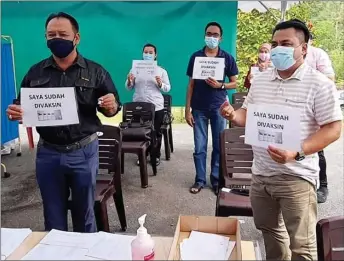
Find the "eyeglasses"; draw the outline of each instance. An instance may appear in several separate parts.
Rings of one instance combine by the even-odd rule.
[[[206,36],[209,37],[219,38],[220,36],[220,34],[216,33],[206,32]]]

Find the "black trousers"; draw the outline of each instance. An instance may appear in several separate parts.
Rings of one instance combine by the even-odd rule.
[[[326,165],[326,161],[325,157],[324,152],[323,150],[318,152],[319,158],[319,164],[320,170],[319,174],[320,184],[321,187],[327,187],[328,183],[327,180]]]
[[[155,148],[156,150],[156,157],[160,159],[161,153],[162,133],[161,129],[162,123],[163,125],[163,120],[165,112],[164,110],[158,110],[160,111],[155,111],[154,127],[156,132],[157,139],[157,143]]]

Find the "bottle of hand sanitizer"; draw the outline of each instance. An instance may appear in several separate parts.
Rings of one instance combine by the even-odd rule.
[[[132,260],[141,260],[145,261],[154,260],[154,242],[150,235],[147,233],[147,229],[143,226],[145,222],[146,214],[137,219],[140,225],[139,229],[137,230],[137,234],[136,238],[132,241],[131,245],[132,255]]]

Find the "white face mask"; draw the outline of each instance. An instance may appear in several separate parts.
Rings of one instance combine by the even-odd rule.
[[[143,60],[150,60],[151,61],[155,59],[155,56],[152,54],[147,53],[143,53]]]

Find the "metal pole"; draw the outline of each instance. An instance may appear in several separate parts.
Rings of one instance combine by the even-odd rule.
[[[285,21],[286,13],[288,6],[288,1],[282,1],[281,4],[281,22]]]

